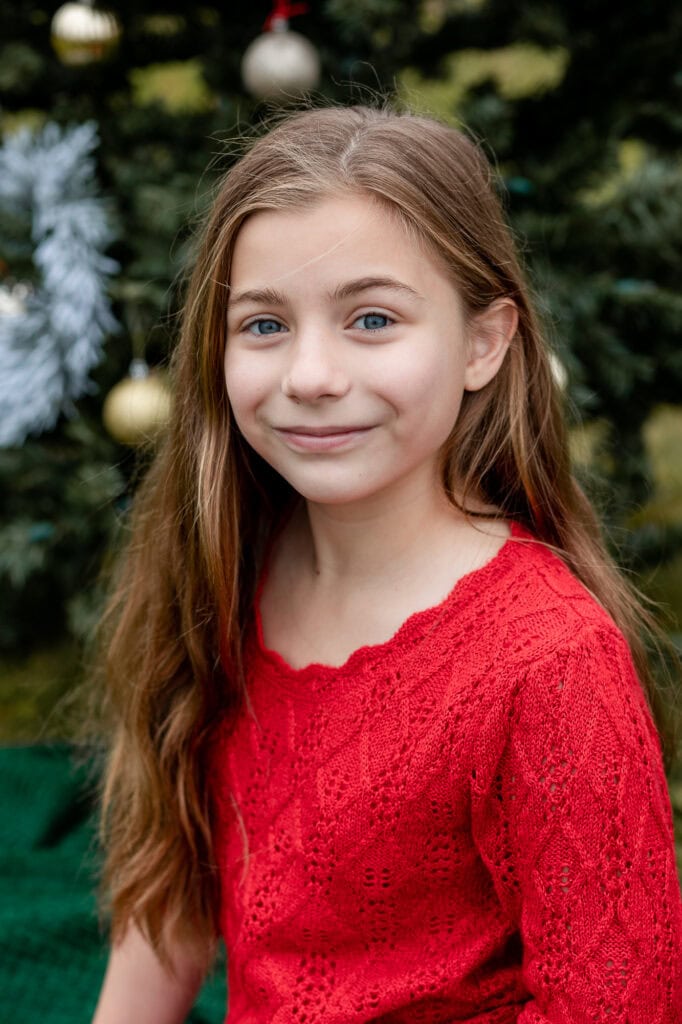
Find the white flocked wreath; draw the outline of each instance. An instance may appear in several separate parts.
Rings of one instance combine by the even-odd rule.
[[[118,264],[104,253],[115,237],[106,205],[98,192],[93,154],[98,142],[97,126],[90,122],[65,129],[51,122],[39,131],[22,130],[8,137],[0,148],[0,210],[16,218],[23,216],[30,225],[34,275],[30,285],[10,295],[5,288],[5,302],[0,305],[0,448],[23,443],[27,436],[53,428],[61,414],[73,414],[75,401],[93,387],[89,374],[102,357],[104,339],[118,328],[107,294],[108,278],[118,270]]]

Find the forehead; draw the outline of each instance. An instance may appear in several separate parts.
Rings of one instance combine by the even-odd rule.
[[[232,292],[261,287],[265,284],[297,288],[323,281],[333,285],[352,271],[353,276],[390,276],[399,278],[419,290],[435,275],[445,280],[445,272],[416,233],[409,230],[395,211],[366,195],[340,195],[324,197],[305,207],[261,211],[250,215],[236,236],[231,262],[230,283]]]

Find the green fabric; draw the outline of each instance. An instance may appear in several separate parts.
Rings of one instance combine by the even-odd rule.
[[[0,842],[0,983],[7,1020],[15,1024],[88,1024],[93,1013],[106,962],[108,943],[97,922],[95,903],[95,857],[93,819],[84,770],[73,767],[68,746],[34,746],[0,749],[0,818],[3,827]],[[225,1011],[224,970],[219,967],[205,985],[188,1020],[194,1024],[221,1024]]]

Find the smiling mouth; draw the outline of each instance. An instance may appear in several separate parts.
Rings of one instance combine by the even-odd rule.
[[[373,429],[371,426],[339,426],[319,427],[295,426],[283,428],[275,428],[275,432],[289,445],[300,450],[311,451],[327,451],[338,447],[349,446]]]

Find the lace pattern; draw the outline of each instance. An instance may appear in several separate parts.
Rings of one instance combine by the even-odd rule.
[[[518,531],[491,563],[465,578],[441,605],[413,616],[388,644],[363,649],[344,666],[291,669],[252,635],[248,649],[250,707],[217,745],[214,769],[215,833],[222,883],[222,921],[228,953],[230,1024],[326,1024],[371,1021],[400,1024],[464,1021],[477,1024],[676,1024],[682,1021],[682,904],[675,867],[672,818],[657,735],[624,640],[613,624],[556,556],[536,542],[517,543]]]

